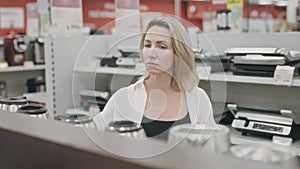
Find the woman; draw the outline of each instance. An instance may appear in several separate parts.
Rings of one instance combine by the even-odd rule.
[[[130,120],[138,123],[142,125],[148,137],[154,137],[163,139],[167,139],[168,129],[174,125],[185,123],[216,125],[213,116],[212,107],[209,99],[205,91],[197,87],[198,86],[199,78],[195,70],[194,61],[194,55],[190,46],[191,44],[185,29],[181,23],[174,18],[168,17],[161,17],[161,18],[153,20],[148,24],[146,30],[141,39],[140,44],[141,56],[145,64],[147,71],[147,75],[135,83],[127,87],[119,89],[110,99],[102,112],[95,116],[94,120],[99,130],[102,129],[112,120]]]

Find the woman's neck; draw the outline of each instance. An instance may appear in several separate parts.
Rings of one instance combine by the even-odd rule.
[[[169,74],[165,73],[160,73],[162,74],[150,75],[145,79],[145,85],[148,90],[150,90],[159,89],[163,91],[167,91],[174,90],[174,88],[170,87],[172,86],[172,81],[173,79]],[[178,86],[177,88],[176,86],[175,89],[175,90],[179,90]]]

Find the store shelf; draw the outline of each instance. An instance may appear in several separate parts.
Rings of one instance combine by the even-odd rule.
[[[20,66],[12,66],[7,68],[1,69],[0,68],[0,73],[5,72],[21,72],[28,71],[39,70],[43,70],[45,69],[45,65],[35,65],[33,66],[28,67]]]
[[[66,114],[84,114],[89,116],[92,117],[96,116],[99,112],[86,111],[82,108],[84,107],[78,107],[76,108],[71,108],[66,110],[65,113]]]
[[[219,72],[215,73],[211,73],[208,77],[200,77],[200,80],[204,80],[209,81],[207,80],[214,81],[228,82],[245,83],[255,84],[272,85],[277,85],[275,84],[274,83],[274,79],[271,77],[267,77],[249,76],[233,75],[232,72]],[[135,69],[131,68],[122,68],[104,67],[92,68],[94,67],[80,66],[82,67],[77,67],[76,70],[77,72],[94,73],[106,74],[127,75],[144,75],[145,71],[139,71]],[[295,77],[291,85],[292,86],[296,87],[300,87],[300,79],[299,77]]]
[[[91,73],[108,74],[125,75],[144,75],[145,73],[145,71],[140,71],[136,69],[132,68],[124,68],[106,67],[97,67],[99,68],[84,66],[78,66],[75,70],[75,71],[80,72]]]
[[[26,96],[26,98],[27,100],[41,103],[47,103],[47,93],[45,92],[39,92],[35,93],[26,93],[22,95]]]
[[[232,72],[222,72],[218,73],[213,73],[209,75],[209,77],[204,78],[200,78],[201,80],[220,81],[232,82],[243,83],[259,84],[270,85],[277,85],[275,84],[274,83],[274,79],[271,77],[263,77],[253,76],[249,76],[233,75]],[[299,77],[295,77],[292,82],[291,86],[300,87],[300,79]]]

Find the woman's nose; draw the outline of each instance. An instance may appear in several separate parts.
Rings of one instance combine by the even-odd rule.
[[[157,54],[154,48],[152,47],[150,48],[148,48],[144,49],[144,56],[155,58],[157,57]]]

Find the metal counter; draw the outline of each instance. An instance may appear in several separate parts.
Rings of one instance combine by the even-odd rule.
[[[181,168],[187,169],[192,168],[208,168],[212,169],[216,168],[231,169],[236,168],[251,169],[255,168],[272,169],[295,169],[300,167],[299,161],[295,160],[287,161],[286,163],[268,164],[260,162],[243,160],[229,155],[194,150],[190,148],[174,147],[170,148],[166,143],[157,140],[147,139],[142,140],[138,139],[132,139],[109,133],[90,129],[88,130],[77,127],[56,121],[38,119],[14,113],[0,112],[1,117],[0,120],[0,168],[16,168],[29,169],[42,168],[62,168],[66,169],[87,168],[91,169],[98,168],[166,168],[178,169]],[[156,152],[162,149],[169,149],[169,150],[159,154],[145,158],[138,157],[139,154]],[[133,158],[124,157],[129,154],[137,156]],[[113,150],[119,153],[113,153],[106,150]],[[101,143],[100,146],[95,143]]]

